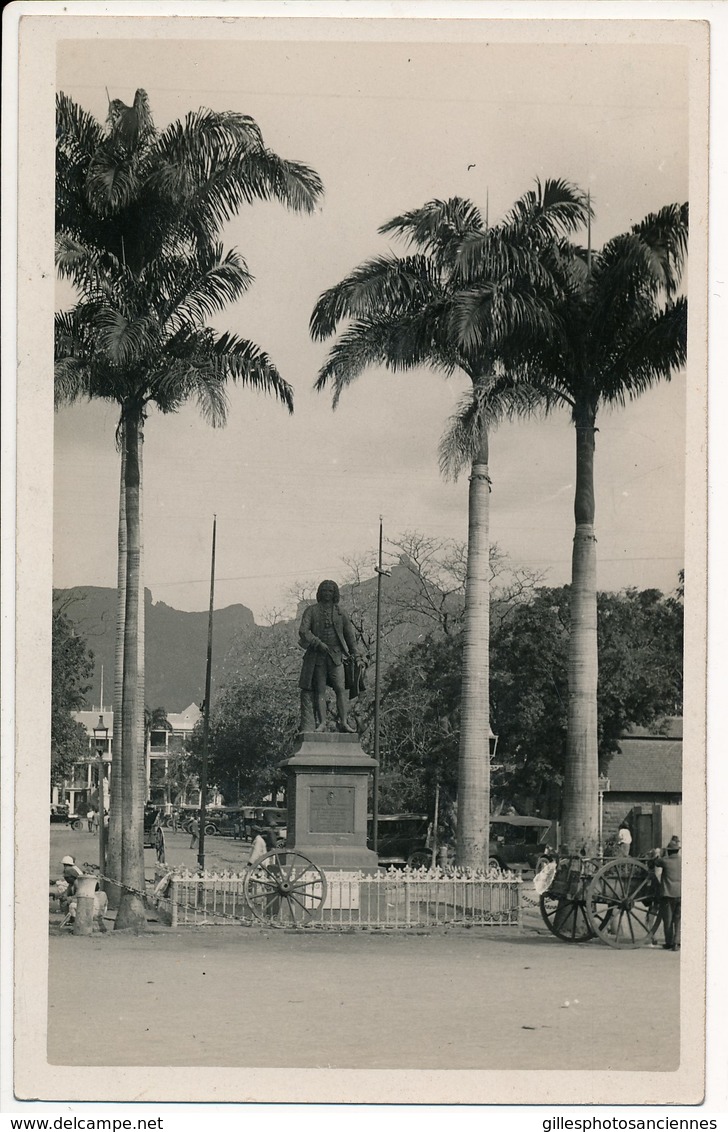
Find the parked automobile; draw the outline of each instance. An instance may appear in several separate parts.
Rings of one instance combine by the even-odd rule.
[[[530,868],[536,871],[540,866],[546,854],[552,822],[547,819],[537,817],[520,815],[493,815],[490,822],[489,865],[496,866],[502,869],[523,868]]]
[[[206,834],[215,834],[225,836],[235,836],[239,828],[241,815],[240,807],[212,807],[206,809],[206,817],[205,830]]]
[[[377,852],[380,867],[403,867],[407,865],[417,867],[431,863],[431,850],[428,846],[429,819],[427,815],[414,813],[401,813],[390,815],[378,815]],[[369,814],[367,826],[367,842],[371,849],[373,844],[373,817]]]
[[[75,814],[71,814],[68,804],[50,805],[50,824],[70,824],[72,829],[77,830],[82,829],[83,818]]]
[[[524,868],[539,869],[546,852],[552,823],[548,819],[519,815],[494,815],[490,820],[489,866],[503,869]],[[429,835],[430,821],[425,814],[401,813],[392,815],[380,815],[378,819],[378,856],[380,866],[415,867],[432,864],[432,851]],[[370,814],[368,821],[368,845],[372,848],[372,819]]]
[[[277,846],[282,847],[286,844],[287,832],[288,813],[286,808],[270,806],[252,807],[252,813],[246,823],[249,829],[249,836],[251,840],[266,828],[274,827],[277,831]]]
[[[194,817],[199,820],[199,808],[192,806],[180,806],[178,817],[178,828],[188,833],[190,832],[190,823]],[[215,834],[217,831],[217,827],[214,821],[209,819],[206,811],[205,834]]]

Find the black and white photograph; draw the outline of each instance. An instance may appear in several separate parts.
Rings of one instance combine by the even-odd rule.
[[[252,1102],[462,1105],[700,1105],[706,1090],[706,707],[709,23],[700,19],[581,18],[495,18],[425,14],[356,18],[335,4],[299,18],[196,5],[173,18],[163,6],[21,5],[17,50],[17,292],[14,801],[14,1102],[143,1105]]]

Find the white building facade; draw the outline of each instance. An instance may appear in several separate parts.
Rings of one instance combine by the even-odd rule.
[[[147,800],[159,806],[168,806],[174,803],[199,805],[199,789],[196,777],[187,773],[184,765],[187,741],[202,716],[198,705],[192,704],[183,711],[167,713],[168,728],[154,728],[148,734],[145,753],[146,765]],[[89,757],[75,764],[70,775],[59,785],[52,787],[51,805],[68,804],[70,813],[85,813],[92,799],[97,801],[100,770],[103,761],[103,805],[106,810],[109,805],[109,787],[114,729],[114,711],[105,707],[71,713],[73,718],[84,726],[88,737]],[[102,762],[97,752],[102,747]]]

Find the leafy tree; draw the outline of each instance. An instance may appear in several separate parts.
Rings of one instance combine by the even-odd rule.
[[[565,779],[568,755],[568,695],[570,600],[568,587],[539,590],[532,600],[520,606],[494,636],[492,653],[494,724],[499,736],[498,760],[515,768],[512,792],[533,798],[548,793],[551,783],[561,784]],[[598,642],[600,665],[597,738],[599,767],[607,771],[609,759],[618,748],[618,741],[630,725],[653,726],[666,716],[681,713],[682,705],[683,606],[677,597],[663,595],[660,591],[628,589],[620,593],[598,593]]]
[[[54,608],[52,615],[51,724],[51,782],[58,785],[69,774],[74,763],[89,755],[88,738],[82,723],[73,720],[71,713],[87,707],[86,694],[90,687],[90,680],[93,670],[93,655],[88,649],[84,639],[77,635],[75,626],[62,609]]]
[[[439,784],[444,798],[457,799],[457,784],[463,632],[444,635],[431,635],[414,645],[388,669],[384,677],[381,701],[381,746],[380,801],[382,813],[400,810],[420,810],[432,812],[435,787]]]
[[[610,757],[618,748],[618,739],[630,725],[651,726],[666,716],[681,714],[683,705],[683,606],[678,594],[665,596],[657,589],[638,590],[632,587],[619,594],[598,593],[598,640],[600,671],[598,694],[599,728],[598,732],[600,767],[606,771]]]
[[[541,588],[511,605],[508,616],[494,619],[490,656],[493,727],[498,743],[493,783],[493,802],[509,801],[525,812],[545,802],[556,806],[566,767],[568,708],[569,590],[565,588]],[[388,802],[393,808],[432,809],[435,781],[440,781],[446,796],[457,791],[457,751],[460,722],[460,689],[458,675],[462,660],[463,633],[431,637],[412,646],[384,676],[382,697],[383,781],[391,784]],[[666,715],[679,714],[682,708],[683,609],[678,596],[663,596],[658,590],[598,594],[600,667],[598,748],[601,769],[606,771],[620,739],[630,725],[657,726]]]
[[[319,298],[311,319],[311,333],[318,340],[340,333],[319,373],[317,388],[332,387],[334,407],[343,391],[368,365],[382,365],[392,371],[427,366],[447,376],[459,370],[470,380],[470,389],[443,440],[440,457],[444,470],[454,473],[470,467],[469,518],[459,773],[458,860],[471,867],[485,864],[487,858],[490,790],[488,751],[489,717],[488,657],[489,647],[489,429],[503,418],[532,409],[534,393],[518,381],[523,357],[549,325],[549,314],[556,289],[554,248],[560,239],[583,225],[589,209],[585,196],[567,183],[551,180],[524,195],[500,224],[489,227],[473,203],[459,198],[428,203],[383,225],[380,232],[400,237],[415,248],[414,255],[383,255],[364,263]]]
[[[142,929],[145,923],[144,906],[135,893],[144,889],[143,836],[144,769],[139,680],[139,642],[141,579],[141,443],[144,420],[151,406],[167,414],[193,398],[210,424],[223,424],[227,413],[227,382],[236,381],[274,395],[292,412],[292,392],[266,353],[249,341],[211,329],[207,320],[244,294],[253,279],[237,250],[225,253],[217,238],[221,229],[243,204],[272,198],[296,210],[311,211],[323,191],[317,174],[300,163],[285,161],[265,147],[258,125],[246,115],[198,110],[160,132],[154,126],[145,91],[137,90],[132,107],[114,99],[104,128],[63,93],[57,99],[56,220],[58,273],[73,283],[80,299],[73,310],[57,314],[55,336],[57,404],[71,403],[81,398],[102,398],[120,406],[119,435],[122,446],[122,497],[119,538],[120,617],[123,628],[122,660],[120,781],[114,775],[109,860],[123,887],[115,926]]]
[[[292,753],[299,727],[299,709],[297,689],[294,682],[290,688],[278,686],[265,678],[259,676],[231,683],[220,694],[211,710],[208,746],[208,781],[217,785],[227,805],[239,801],[254,804],[281,782],[280,761]],[[202,752],[202,724],[198,723],[189,742],[192,766],[199,774]]]

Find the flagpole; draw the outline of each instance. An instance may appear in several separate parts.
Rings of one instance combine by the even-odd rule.
[[[375,653],[374,721],[374,755],[375,765],[373,773],[372,828],[372,848],[374,852],[378,851],[379,786],[380,719],[380,650],[381,628],[381,597],[382,575],[389,576],[389,572],[383,569],[382,560],[383,534],[383,519],[380,514],[379,535],[378,562],[376,569],[377,577],[377,595],[376,618]]]
[[[203,740],[202,765],[200,779],[200,807],[198,841],[198,863],[200,871],[204,871],[205,865],[204,841],[205,835],[209,728],[213,627],[214,583],[215,577],[216,529],[216,514],[213,518],[210,592],[208,628],[207,656],[203,721]]]

